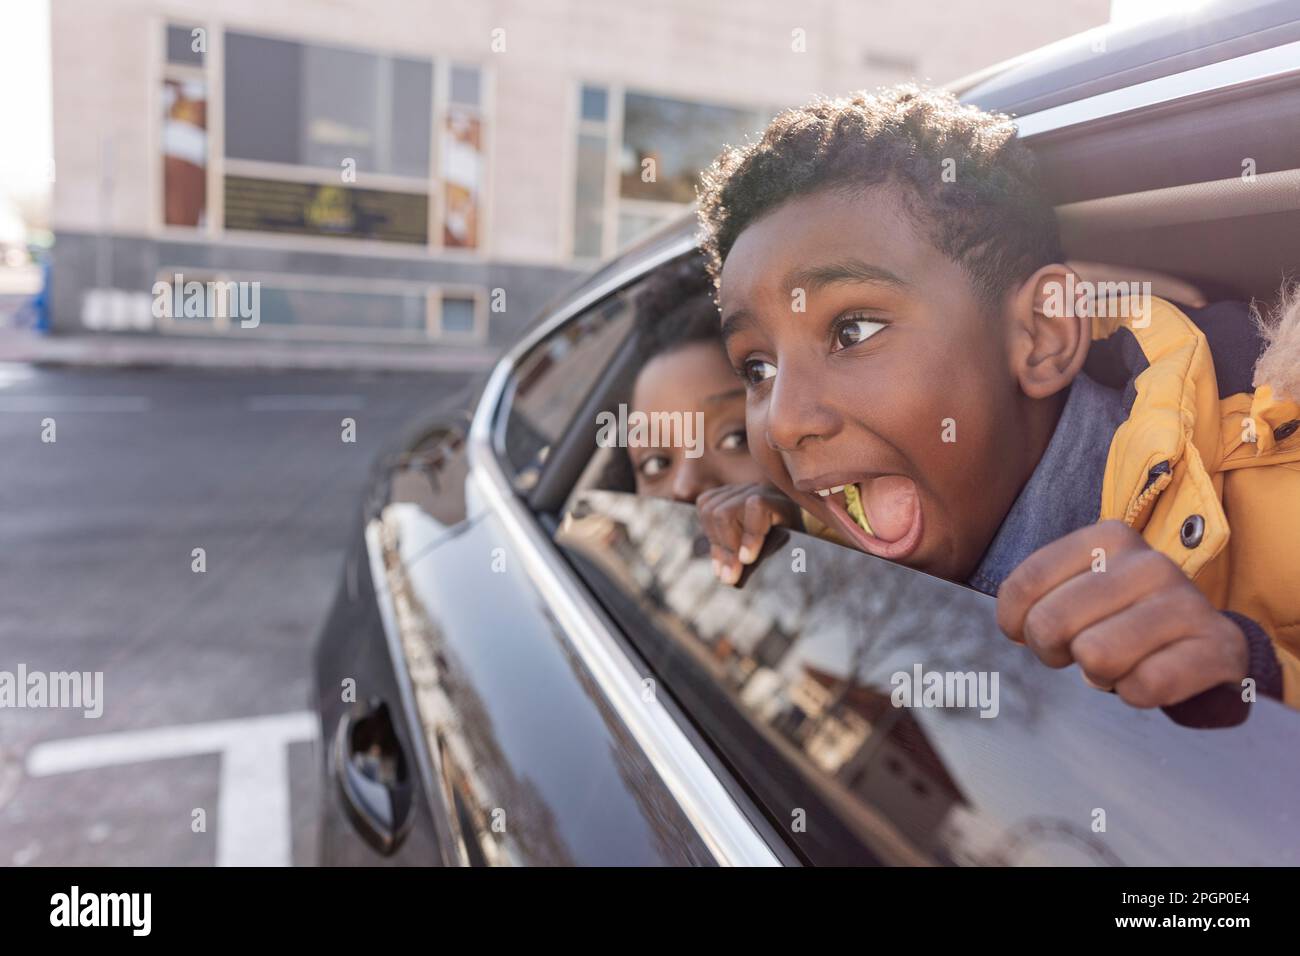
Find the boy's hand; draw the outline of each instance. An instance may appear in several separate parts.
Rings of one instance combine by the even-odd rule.
[[[1170,559],[1147,544],[1139,534],[1117,520],[1083,528],[1032,553],[1004,582],[997,595],[997,615],[1000,628],[1015,641],[1027,644],[1046,665],[1058,668],[1078,663],[1086,681],[1102,690],[1113,690],[1128,704],[1141,708],[1174,705],[1221,683],[1239,684],[1247,676],[1249,653],[1246,637],[1230,618],[1216,610]]]
[[[714,573],[725,584],[734,585],[739,581],[743,565],[752,564],[757,558],[768,532],[774,526],[801,527],[800,508],[775,488],[763,484],[722,485],[704,492],[697,498],[696,503],[702,529],[710,541]]]

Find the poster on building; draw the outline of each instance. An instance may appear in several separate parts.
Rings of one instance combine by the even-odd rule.
[[[474,110],[453,106],[448,110],[444,176],[445,190],[444,243],[447,247],[474,248],[478,245],[478,227],[482,148],[482,122]]]
[[[169,79],[164,80],[163,91],[162,152],[163,156],[164,224],[171,226],[202,226],[206,221],[207,130],[206,122],[207,96],[205,83],[200,79]]]
[[[224,216],[226,229],[365,239],[427,245],[429,233],[428,194],[356,188],[306,182],[292,182],[240,176],[226,176],[225,181]]]

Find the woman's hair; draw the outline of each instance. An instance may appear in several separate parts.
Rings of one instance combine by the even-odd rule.
[[[693,250],[655,271],[636,296],[634,303],[634,327],[639,370],[658,357],[694,343],[714,343],[721,349],[719,312],[713,298],[713,284],[707,270],[705,257],[699,251]],[[633,491],[636,485],[630,457],[623,448],[612,456],[600,476],[599,487],[612,490]]]
[[[690,343],[712,341],[721,346],[719,312],[713,297],[714,288],[704,255],[694,250],[663,266],[650,277],[635,298],[634,324],[643,366],[653,358]]]

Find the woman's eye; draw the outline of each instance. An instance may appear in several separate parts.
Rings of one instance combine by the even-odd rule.
[[[747,447],[747,435],[745,429],[739,429],[726,434],[719,443],[719,449],[728,451],[742,449]]]
[[[776,369],[772,363],[760,360],[752,360],[744,363],[743,368],[743,377],[748,384],[755,385],[774,376]]]
[[[845,349],[864,341],[885,327],[883,323],[863,318],[851,318],[843,321],[836,326],[834,335],[836,350]]]
[[[668,462],[666,457],[662,456],[653,456],[644,460],[639,467],[641,472],[645,477],[650,478],[657,477],[668,469]]]

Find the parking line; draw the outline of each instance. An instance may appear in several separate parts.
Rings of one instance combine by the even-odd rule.
[[[301,711],[284,714],[79,737],[39,743],[27,753],[26,772],[34,778],[106,767],[214,753],[222,755],[216,824],[216,866],[288,866],[292,862],[287,745],[317,738],[317,718],[312,712]]]

